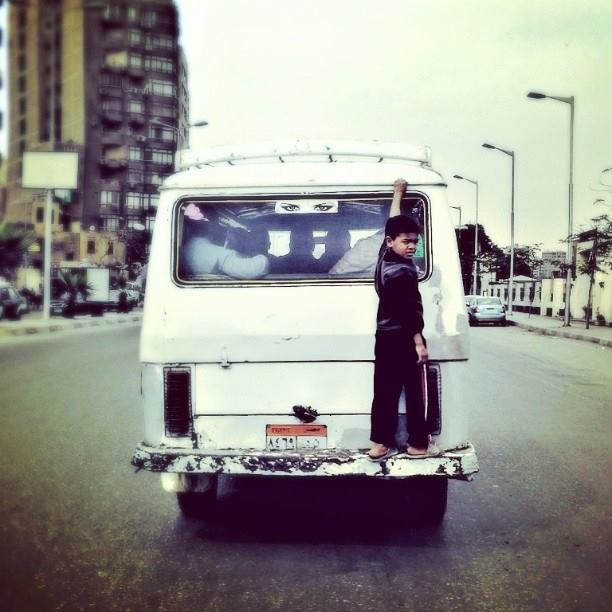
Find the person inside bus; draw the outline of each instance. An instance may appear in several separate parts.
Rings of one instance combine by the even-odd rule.
[[[270,266],[268,258],[263,254],[257,254],[250,256],[241,255],[236,249],[228,248],[226,243],[227,231],[222,225],[206,217],[199,207],[191,203],[184,208],[182,260],[182,267],[187,276],[198,276],[211,274],[222,275],[237,279],[251,280],[261,278],[268,273]]]
[[[334,227],[327,232],[325,239],[325,250],[319,261],[319,265],[320,271],[326,273],[330,271],[333,267],[344,255],[350,249],[351,243],[350,232],[344,228]]]
[[[289,245],[289,253],[283,256],[279,257],[272,267],[272,272],[279,273],[314,273],[318,271],[319,264],[313,253],[315,245],[313,233],[310,229],[302,227],[298,227],[291,230]]]

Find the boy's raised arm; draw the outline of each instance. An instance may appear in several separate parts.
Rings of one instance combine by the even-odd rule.
[[[407,186],[407,180],[399,178],[394,181],[393,186],[394,190],[393,193],[393,197],[389,213],[389,217],[397,216],[401,214],[401,200],[406,190]]]

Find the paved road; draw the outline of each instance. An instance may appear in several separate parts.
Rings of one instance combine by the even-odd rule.
[[[216,524],[189,522],[179,516],[172,496],[161,491],[156,475],[132,472],[128,459],[140,433],[137,327],[63,333],[57,337],[4,340],[0,343],[1,444],[2,454],[0,513],[2,544],[0,551],[0,605],[3,610],[318,610],[556,610],[607,611],[612,594],[609,578],[612,494],[611,465],[612,349],[564,339],[534,336],[515,328],[473,329],[473,358],[466,384],[472,391],[473,439],[480,453],[481,472],[473,483],[451,483],[448,515],[441,529],[407,527],[402,506],[381,483],[334,482],[330,483],[224,481],[223,500],[228,517]]]

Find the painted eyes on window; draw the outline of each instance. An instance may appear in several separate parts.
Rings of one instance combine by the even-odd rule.
[[[326,212],[332,209],[334,207],[330,204],[326,204],[320,203],[321,204],[316,204],[313,209],[322,212]]]
[[[299,205],[291,204],[284,204],[283,203],[282,208],[288,212],[294,212],[300,209],[300,207]]]

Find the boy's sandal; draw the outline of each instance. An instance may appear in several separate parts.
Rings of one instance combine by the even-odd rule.
[[[411,459],[414,459],[425,458],[429,456],[428,450],[426,449],[423,451],[415,452],[415,448],[408,446],[407,450],[406,451],[406,456]]]
[[[371,449],[367,454],[367,456],[370,461],[377,462],[392,456],[398,453],[398,449],[390,447],[384,447],[384,452],[377,454],[373,454]]]

